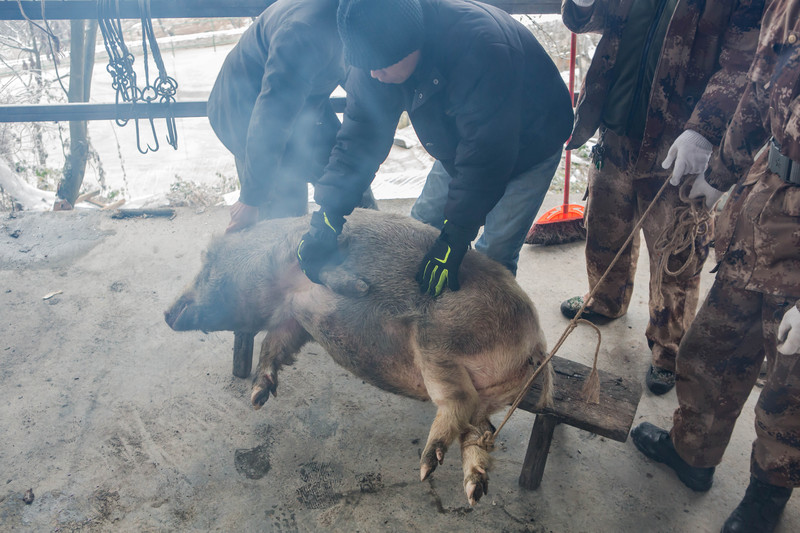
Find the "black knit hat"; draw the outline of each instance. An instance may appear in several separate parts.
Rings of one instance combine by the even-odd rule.
[[[378,70],[395,64],[422,46],[424,25],[422,11],[419,0],[340,0],[337,15],[337,25],[344,47],[346,63],[367,70]]]

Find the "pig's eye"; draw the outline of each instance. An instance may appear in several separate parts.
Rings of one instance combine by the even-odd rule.
[[[209,291],[216,295],[219,298],[226,299],[236,293],[232,288],[231,276],[227,273],[223,272],[218,269],[210,269],[205,275],[207,276],[205,282],[205,283]]]
[[[213,287],[217,288],[223,286],[226,281],[226,276],[219,273],[219,272],[214,271],[208,273],[208,281]]]

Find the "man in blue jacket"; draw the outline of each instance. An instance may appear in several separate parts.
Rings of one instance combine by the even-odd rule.
[[[337,15],[338,29],[344,45],[346,62],[352,66],[347,82],[347,103],[342,126],[329,162],[315,188],[315,200],[322,208],[312,215],[311,228],[297,249],[301,267],[311,280],[319,283],[319,270],[333,257],[343,224],[389,152],[400,114],[407,111],[421,143],[437,161],[411,213],[414,217],[441,229],[441,234],[421,263],[417,278],[423,291],[437,297],[446,286],[457,291],[459,264],[482,225],[485,230],[475,247],[516,273],[518,254],[559,162],[564,142],[570,133],[573,118],[569,93],[554,64],[529,30],[500,9],[470,0],[341,0]]]

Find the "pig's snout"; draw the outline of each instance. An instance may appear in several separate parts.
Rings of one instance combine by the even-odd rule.
[[[183,319],[187,309],[194,303],[194,299],[188,295],[183,295],[174,303],[172,307],[164,312],[166,322],[174,331],[185,331],[191,329],[190,325],[186,323],[187,321]]]

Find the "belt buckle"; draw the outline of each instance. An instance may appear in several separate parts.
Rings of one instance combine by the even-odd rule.
[[[786,180],[789,183],[795,185],[800,185],[800,163],[792,161],[791,171],[790,171],[789,175]]]
[[[780,177],[784,181],[791,184],[800,185],[800,163],[798,163],[780,153],[780,149],[774,138],[770,138],[770,148],[768,158],[769,169]]]

